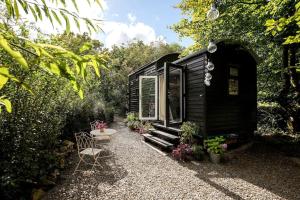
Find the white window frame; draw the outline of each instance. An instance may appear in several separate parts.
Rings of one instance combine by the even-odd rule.
[[[157,120],[158,112],[158,102],[157,98],[158,92],[158,81],[157,76],[139,76],[139,119],[142,120]],[[142,117],[142,79],[147,79],[145,78],[149,78],[153,79],[154,77],[155,81],[155,116],[153,117]]]

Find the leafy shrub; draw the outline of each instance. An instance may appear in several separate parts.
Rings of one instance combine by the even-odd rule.
[[[191,122],[183,122],[183,123],[180,129],[181,129],[180,138],[181,143],[187,143],[191,144],[193,141],[194,134],[195,135],[196,135],[198,131],[198,127],[195,123]]]
[[[189,146],[191,145],[185,144],[179,144],[176,149],[175,148],[172,152],[172,155],[175,159],[185,161],[187,160],[188,156],[191,156],[193,152],[191,147]]]
[[[127,124],[128,127],[132,130],[138,130],[140,128],[141,122],[139,121],[129,121]]]
[[[218,136],[214,137],[215,138],[205,140],[204,142],[207,148],[208,152],[211,152],[216,154],[220,154],[224,153],[224,152],[227,148],[227,144],[224,144],[225,140],[223,136]]]
[[[260,102],[257,110],[258,124],[258,134],[286,134],[287,132],[286,126],[287,122],[285,119],[286,117],[285,115],[287,114],[285,110],[278,105],[274,103],[262,103]]]
[[[142,122],[140,123],[139,132],[140,134],[144,134],[149,132],[149,130],[153,128],[152,124],[149,122],[147,121],[143,123]]]
[[[111,106],[107,106],[106,108],[105,106],[104,113],[105,117],[105,121],[108,123],[112,123],[114,120],[114,114],[115,112],[113,107]]]
[[[127,126],[132,130],[139,130],[141,126],[142,125],[143,125],[139,120],[136,113],[128,113],[127,116],[126,120],[127,122]]]
[[[204,155],[203,146],[201,145],[196,145],[196,144],[192,146],[193,157],[197,160],[203,160]]]
[[[139,120],[136,113],[128,113],[127,116],[127,122],[138,121]]]

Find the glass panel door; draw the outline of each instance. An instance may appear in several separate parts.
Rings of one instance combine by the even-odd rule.
[[[165,109],[165,117],[164,124],[165,126],[174,125],[182,122],[183,120],[183,66],[170,63],[165,63],[164,68],[164,73],[166,89],[166,96],[165,100],[166,104]]]
[[[139,118],[142,120],[156,120],[157,118],[157,77],[155,76],[140,76],[139,79]]]
[[[172,67],[171,65],[169,68],[168,94],[169,112],[169,122],[172,123],[178,123],[182,122],[182,69]]]

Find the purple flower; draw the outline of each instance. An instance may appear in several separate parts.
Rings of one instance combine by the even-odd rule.
[[[221,144],[220,146],[223,150],[227,150],[228,146],[225,142],[224,144]]]

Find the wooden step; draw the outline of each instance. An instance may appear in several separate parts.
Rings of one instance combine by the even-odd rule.
[[[161,139],[149,134],[143,134],[144,139],[147,140],[148,140],[159,145],[160,146],[161,146],[165,148],[169,148],[173,147],[173,144],[170,143],[166,141]]]
[[[179,137],[175,135],[159,130],[154,129],[150,129],[150,131],[154,134],[162,137],[165,138],[172,140],[176,140],[180,138]]]
[[[180,129],[172,127],[167,127],[161,124],[155,123],[152,125],[156,128],[161,130],[173,132],[178,134],[182,131]]]

